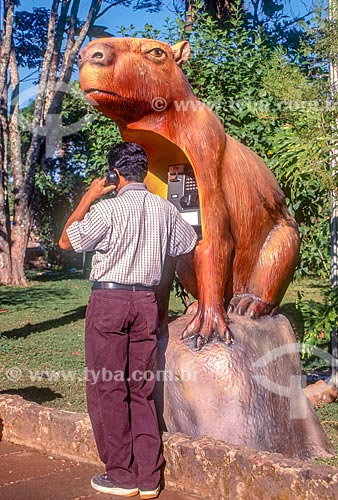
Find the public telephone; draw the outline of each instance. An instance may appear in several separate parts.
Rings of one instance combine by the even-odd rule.
[[[168,175],[168,200],[175,205],[182,215],[185,220],[195,227],[196,231],[200,233],[200,227],[201,225],[198,190],[193,168],[188,164],[176,164],[169,166]]]

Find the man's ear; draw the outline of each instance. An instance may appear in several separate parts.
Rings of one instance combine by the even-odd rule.
[[[184,64],[189,58],[190,56],[190,45],[188,41],[181,41],[172,46],[171,47],[173,54],[174,59],[177,64],[180,65]]]

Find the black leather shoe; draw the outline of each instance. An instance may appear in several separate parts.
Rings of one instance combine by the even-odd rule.
[[[99,474],[92,477],[91,482],[91,486],[96,490],[100,492],[118,496],[127,497],[131,497],[137,495],[139,491],[137,487],[131,488],[126,488],[118,486],[112,483],[109,479],[107,473]]]

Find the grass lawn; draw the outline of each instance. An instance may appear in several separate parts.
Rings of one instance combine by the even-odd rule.
[[[19,394],[28,399],[52,407],[56,407],[73,411],[85,411],[84,328],[85,309],[90,292],[90,282],[81,278],[82,274],[56,275],[47,272],[44,276],[32,275],[29,288],[0,287],[0,392]],[[180,300],[173,296],[170,305],[172,316],[177,316],[183,309]]]
[[[30,284],[29,288],[0,287],[0,392],[18,394],[29,400],[51,407],[56,407],[72,411],[86,411],[85,395],[84,346],[84,318],[86,305],[90,291],[90,283],[82,278],[82,274],[59,274],[46,272],[42,275],[29,274]],[[303,330],[302,318],[295,306],[297,291],[303,291],[305,298],[321,301],[321,287],[319,281],[304,280],[290,286],[282,304],[281,312],[287,316],[295,328],[297,337],[301,337]],[[338,403],[333,403],[318,411],[319,416],[334,445],[338,448]],[[175,298],[173,293],[170,304],[170,313],[173,318],[184,310],[180,300]],[[338,467],[338,458],[328,462]]]
[[[89,283],[75,274],[70,276],[37,277],[31,281],[28,288],[0,287],[0,307],[5,310],[0,316],[0,330],[1,334],[0,345],[0,388],[6,392],[17,393],[28,399],[51,406],[72,410],[85,411],[84,382],[84,349],[83,344],[85,307],[90,289]]]

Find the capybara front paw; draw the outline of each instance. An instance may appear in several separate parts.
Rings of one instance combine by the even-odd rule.
[[[192,339],[194,347],[197,349],[201,349],[206,343],[215,338],[229,344],[233,343],[233,337],[228,325],[229,321],[225,313],[210,310],[208,312],[199,310],[187,326],[181,335],[181,339]]]
[[[265,302],[257,296],[250,294],[245,294],[241,295],[235,295],[231,300],[228,307],[228,313],[234,313],[240,315],[246,315],[253,319],[263,316],[276,314],[277,306],[270,303]]]

